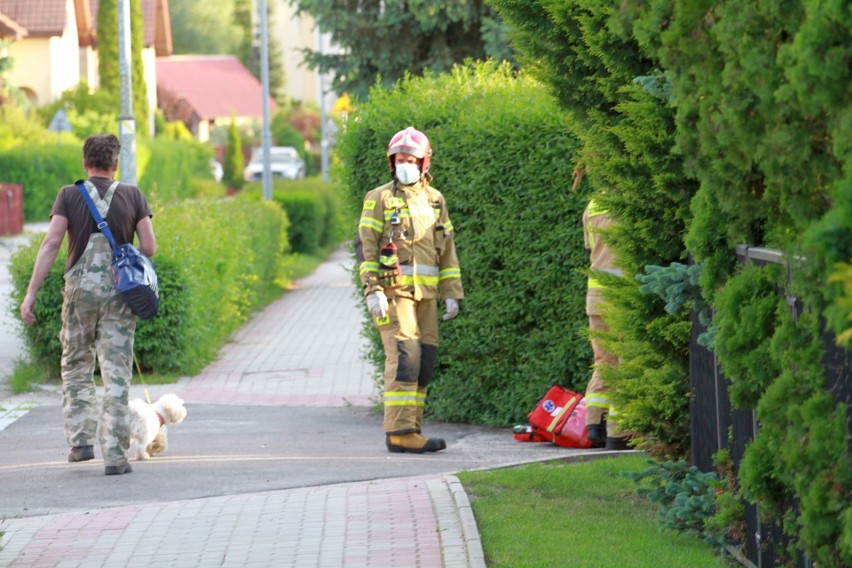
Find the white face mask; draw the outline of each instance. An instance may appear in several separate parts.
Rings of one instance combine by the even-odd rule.
[[[416,183],[421,178],[420,170],[416,164],[411,163],[396,164],[396,176],[400,183],[404,185],[410,185]]]

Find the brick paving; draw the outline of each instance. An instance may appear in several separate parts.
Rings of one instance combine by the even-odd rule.
[[[12,533],[0,554],[0,565],[20,567],[173,566],[182,567],[265,567],[278,566],[442,568],[485,566],[475,526],[460,512],[454,494],[462,491],[456,477],[446,476],[397,479],[316,487],[108,509],[82,514],[62,514],[12,522]]]

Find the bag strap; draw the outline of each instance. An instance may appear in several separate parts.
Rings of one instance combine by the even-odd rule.
[[[98,228],[108,241],[112,249],[114,254],[118,255],[118,248],[114,238],[106,222],[97,208],[85,184],[84,180],[78,179],[75,183],[90,211],[96,223]],[[112,195],[118,182],[113,182],[105,197],[109,197],[110,202]]]

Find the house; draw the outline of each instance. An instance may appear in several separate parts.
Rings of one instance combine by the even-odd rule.
[[[25,93],[31,105],[37,107],[53,102],[65,91],[84,81],[95,89],[98,85],[97,20],[98,0],[0,0],[0,36],[12,41],[8,48],[8,54],[13,60],[13,66],[7,75],[8,82]],[[168,0],[141,0],[144,23],[144,43],[142,53],[148,90],[149,108],[156,109],[156,91],[155,58],[171,53],[171,32],[169,20]]]
[[[26,35],[27,35],[27,30],[19,25],[17,22],[0,13],[0,40],[17,40]]]
[[[281,46],[286,83],[284,90],[286,96],[294,100],[314,103],[320,106],[320,77],[316,71],[308,69],[304,62],[303,50],[308,49],[325,53],[335,53],[340,51],[333,43],[329,34],[318,34],[315,20],[307,13],[297,13],[297,7],[288,2],[278,2],[272,4],[274,8],[273,25],[269,31],[270,36],[276,38]],[[331,89],[331,77],[326,75],[323,79],[322,89],[325,94],[326,107],[329,108],[334,104],[335,96]],[[256,5],[254,13],[256,18]]]
[[[215,126],[229,126],[233,115],[237,124],[246,125],[259,124],[263,116],[261,84],[239,60],[236,56],[222,55],[183,55],[157,58],[157,94],[160,107],[167,120],[182,120],[199,141],[208,142]],[[270,116],[278,109],[275,100],[269,97]]]
[[[284,91],[287,97],[297,101],[319,103],[318,89],[319,85],[317,73],[307,68],[303,63],[302,49],[317,49],[316,41],[315,23],[312,17],[305,13],[296,15],[297,7],[285,2],[274,3],[274,12],[269,34],[279,42],[282,52],[282,62],[286,79]],[[256,10],[253,15],[256,19]]]

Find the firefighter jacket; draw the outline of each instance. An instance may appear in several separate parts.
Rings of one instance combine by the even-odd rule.
[[[386,295],[419,299],[446,298],[463,299],[461,275],[454,242],[454,232],[443,195],[423,179],[416,184],[404,186],[394,181],[368,192],[364,200],[359,225],[359,238],[362,249],[358,255],[360,278],[364,287],[364,294],[382,290],[379,280],[379,257],[381,248],[392,240],[397,245],[399,262],[402,274],[397,286],[390,290],[385,290]]]
[[[598,270],[621,276],[622,272],[615,264],[615,255],[605,243],[602,233],[613,223],[607,211],[599,207],[592,199],[583,213],[583,226],[585,247],[590,253],[590,266],[592,273],[588,280],[586,310],[588,315],[600,315],[598,304],[603,300],[602,287],[599,281],[595,278],[594,271]]]

